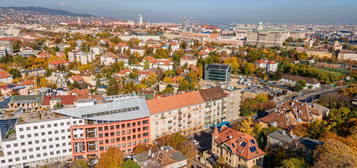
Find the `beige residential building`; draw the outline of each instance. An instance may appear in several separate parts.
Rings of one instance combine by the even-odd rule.
[[[214,125],[221,123],[221,122],[229,120],[227,117],[228,114],[227,109],[227,93],[224,92],[222,88],[218,87],[213,87],[215,88],[203,89],[199,91],[202,97],[205,102],[205,115],[204,113],[205,119],[205,128],[209,128]]]
[[[148,106],[151,114],[150,118],[151,126],[151,139],[153,140],[165,135],[180,132],[185,136],[188,136],[201,131],[204,127],[205,105],[203,99],[198,91],[193,91],[195,92],[190,92],[171,96],[158,98],[146,101]]]

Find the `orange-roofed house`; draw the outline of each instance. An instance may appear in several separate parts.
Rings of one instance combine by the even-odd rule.
[[[48,63],[49,70],[50,69],[62,69],[68,67],[69,64],[67,60],[62,59],[60,60],[55,60]]]
[[[146,101],[148,106],[151,114],[150,118],[151,124],[151,136],[152,140],[153,140],[165,135],[174,133],[179,132],[186,136],[199,132],[203,129],[204,125],[204,100],[198,91],[191,92],[165,97],[158,98]]]
[[[218,156],[218,157],[222,157],[226,164],[230,165],[232,167],[243,167],[248,168],[259,167],[263,167],[263,159],[265,154],[258,146],[256,139],[251,135],[243,134],[243,133],[232,128],[226,127],[222,127],[221,129],[215,128],[212,134],[212,153]]]
[[[0,70],[0,83],[12,83],[13,77],[12,75],[5,71],[1,69]]]

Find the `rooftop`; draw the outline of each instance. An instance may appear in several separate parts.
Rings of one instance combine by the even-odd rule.
[[[192,91],[194,92],[190,92],[171,96],[158,98],[156,99],[148,100],[147,103],[150,110],[151,114],[156,114],[169,111],[172,110],[181,108],[193,105],[204,103],[204,100],[198,91]]]
[[[129,99],[125,99],[107,103],[88,106],[84,106],[75,108],[71,108],[56,110],[55,112],[68,116],[79,118],[85,118],[90,120],[111,121],[118,121],[129,120],[146,117],[150,115],[149,110],[144,98],[133,98]]]

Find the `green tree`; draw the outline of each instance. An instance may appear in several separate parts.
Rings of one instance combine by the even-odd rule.
[[[293,158],[288,158],[290,159],[286,159],[282,161],[282,166],[278,167],[281,168],[306,168],[308,167],[304,160],[305,159]]]
[[[131,159],[127,159],[123,164],[121,168],[140,168],[140,166],[135,162]]]
[[[300,80],[296,82],[294,87],[293,90],[295,91],[299,91],[303,89],[306,85],[306,81],[304,80]]]
[[[244,74],[248,74],[246,75],[250,74],[253,74],[255,70],[255,68],[253,64],[251,63],[246,63],[244,67]]]
[[[73,168],[89,168],[88,163],[85,159],[78,159],[80,160],[76,160],[74,163]]]
[[[115,78],[111,78],[109,81],[109,84],[107,90],[107,95],[114,95],[118,94],[118,87],[119,83]]]
[[[22,76],[21,75],[21,74],[19,70],[12,68],[14,69],[10,69],[9,72],[14,78]]]

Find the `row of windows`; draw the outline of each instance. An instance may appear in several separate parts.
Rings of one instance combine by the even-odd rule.
[[[33,126],[32,129],[37,130],[39,128],[43,129],[44,127],[45,129],[45,125],[41,125],[39,126]],[[58,123],[54,123],[54,124],[47,124],[47,128],[51,128],[52,126],[53,125],[53,127],[57,127],[57,125],[58,127]],[[65,124],[66,123],[62,122],[59,124],[60,126],[64,126]],[[26,127],[27,132],[28,131],[31,130],[31,129],[30,125],[29,127]],[[71,125],[71,123],[69,120],[66,124],[67,125]],[[19,128],[19,131],[24,131],[24,128]],[[77,121],[73,121],[74,126],[75,125],[77,124]],[[80,124],[82,123],[82,119],[81,121],[80,119],[78,123]]]
[[[48,153],[43,153],[42,155],[40,154],[36,154],[37,159],[38,158],[41,157],[45,157],[49,155],[51,156],[55,154],[55,153],[57,154],[61,154],[61,150],[57,150],[56,152],[52,151]],[[28,158],[31,159],[35,158],[35,155],[30,155],[28,156],[24,156],[23,155],[22,160],[27,160]],[[63,153],[71,152],[71,149],[63,149],[62,152]],[[20,157],[16,157],[15,160],[16,161],[20,161]],[[9,164],[10,163],[14,161],[13,159],[8,159]],[[5,160],[1,160],[1,163],[4,164],[5,162]]]
[[[121,137],[119,137],[111,139],[101,140],[98,142],[101,144],[105,143],[103,142],[107,143],[111,143],[123,141],[128,140],[139,138],[143,137],[147,137],[149,135],[148,131],[147,133],[140,134],[129,136],[119,138]]]
[[[55,147],[58,148],[62,146],[61,145],[63,146],[62,147],[65,147],[67,144],[67,143],[62,143],[62,144],[50,145],[48,147],[46,146],[39,147],[33,148],[29,148],[28,150],[24,149],[20,150],[22,151],[18,150],[12,151],[7,152],[8,157],[9,156],[13,154],[16,155],[20,153],[20,152],[22,153],[33,152],[35,150],[37,151],[42,150],[51,149]],[[69,146],[70,144],[71,146],[71,143],[68,143]]]
[[[140,126],[142,124],[147,124],[150,122],[147,120],[143,120],[145,121],[140,122],[142,121],[135,122],[124,124],[118,124],[114,126],[114,125],[101,127],[97,128],[100,130],[98,131],[106,130],[110,130],[123,128],[130,127]]]
[[[33,135],[34,137],[38,137],[39,135],[39,133],[34,133]],[[53,131],[54,134],[58,134],[59,132],[59,130],[57,130]],[[46,134],[46,132],[41,132],[41,136],[45,136]],[[31,134],[27,134],[26,138],[27,136],[27,138],[31,138],[32,136]],[[52,131],[48,131],[47,134],[48,135],[52,135]],[[21,140],[22,139],[26,137],[24,136],[26,135],[20,135]],[[63,130],[62,128],[61,133],[65,133],[66,131],[64,128]],[[70,132],[70,129],[67,129],[67,133],[68,132]]]
[[[52,142],[54,140],[58,141],[60,138],[60,137],[56,137],[54,138],[49,138],[48,137],[48,142]],[[29,141],[28,140],[27,145],[32,145],[33,143],[33,141]],[[40,140],[35,140],[34,142],[35,144],[39,144],[40,142]],[[25,146],[26,144],[25,142],[21,142],[20,144],[21,146]],[[19,144],[18,143],[14,143],[13,146],[14,147],[18,147]],[[11,144],[7,144],[6,147],[7,148],[11,148]],[[44,143],[47,141],[46,139],[42,139],[41,142]],[[65,135],[64,137],[63,135],[61,138],[62,140],[66,139]],[[67,137],[70,138],[70,136]]]

